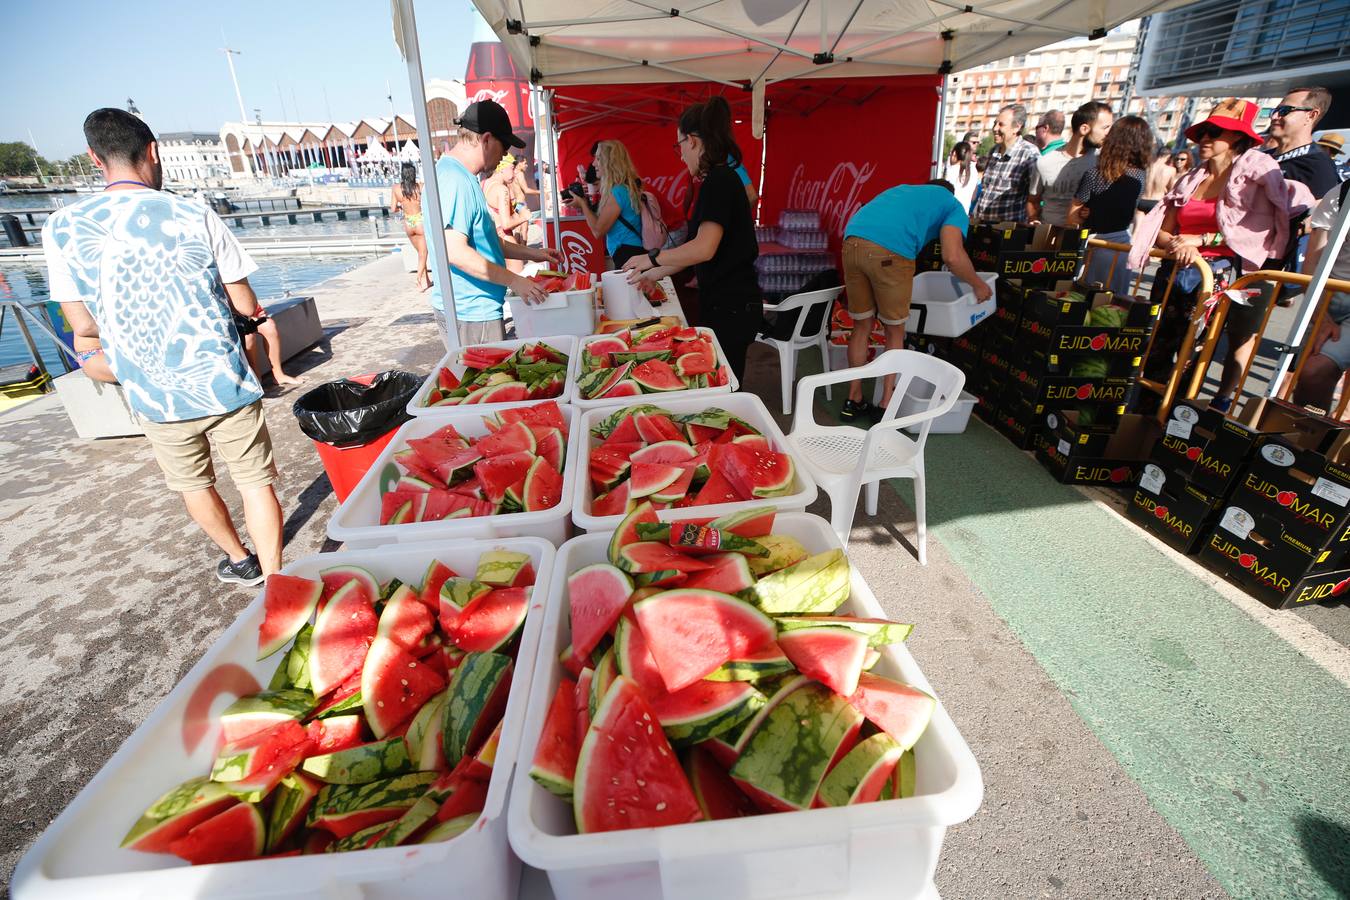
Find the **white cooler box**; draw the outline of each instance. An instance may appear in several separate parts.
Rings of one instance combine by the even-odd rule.
[[[723,397],[739,389],[739,382],[728,366],[728,384],[720,386],[641,394],[639,395],[585,399],[575,387],[582,374],[581,361],[582,353],[591,342],[607,338],[613,335],[595,335],[578,342],[577,352],[572,356],[569,367],[568,378],[573,388],[570,404],[580,410],[607,408],[612,411],[615,407],[647,403],[661,405],[665,399],[697,397],[706,398]],[[697,330],[710,340],[713,345],[717,366],[727,366],[727,361],[714,330],[700,326]]]
[[[512,846],[525,863],[547,871],[556,900],[694,900],[804,897],[897,900],[937,895],[932,883],[946,828],[971,818],[982,802],[983,784],[977,761],[940,702],[928,728],[916,746],[916,796],[904,799],[659,828],[577,835],[571,806],[536,784],[529,776],[536,745],[562,670],[557,657],[570,642],[566,595],[566,574],[605,559],[609,532],[576,537],[560,548],[539,642],[536,666],[510,801],[508,828]],[[813,554],[841,546],[826,520],[802,512],[779,514],[774,531],[794,536]],[[934,693],[907,648],[902,644],[884,648],[875,671]],[[886,615],[855,568],[852,575],[852,596],[840,611],[870,617]]]
[[[85,897],[99,900],[196,897],[235,898],[274,896],[313,898],[356,897],[398,900],[441,898],[456,894],[481,900],[515,900],[521,866],[507,843],[505,812],[512,762],[516,756],[543,616],[537,600],[526,623],[505,715],[499,755],[480,820],[466,832],[446,843],[192,866],[168,854],[150,854],[119,848],[123,836],[150,804],[174,785],[209,772],[220,732],[218,716],[238,696],[263,689],[277,665],[281,654],[257,662],[257,629],[263,618],[262,591],[44,833],[19,863],[11,887],[17,900]],[[556,550],[546,542],[529,538],[499,541],[439,543],[311,555],[285,566],[284,573],[317,579],[320,570],[349,563],[365,567],[382,580],[395,577],[417,584],[434,558],[459,571],[472,571],[481,553],[500,547],[529,554],[538,576],[537,592],[550,592]]]
[[[462,350],[456,349],[445,354],[431,369],[431,373],[411,399],[406,408],[411,416],[438,416],[451,411],[476,410],[489,413],[505,408],[538,401],[518,401],[506,403],[475,404],[471,405],[427,406],[426,401],[430,390],[436,385],[439,371],[443,368],[448,368],[459,378],[466,369],[459,361]],[[577,337],[570,335],[553,335],[544,337],[481,344],[472,346],[501,348],[514,351],[526,344],[542,342],[566,354],[570,360],[577,350]],[[560,405],[570,403],[575,386],[564,373],[565,384],[561,395],[553,399]]]
[[[933,434],[946,434],[963,433],[968,425],[970,415],[978,401],[976,396],[963,390],[953,408],[933,421],[929,432]],[[932,393],[932,385],[922,382],[911,382],[909,390],[901,399],[895,417],[900,418],[920,413],[927,409]],[[917,434],[921,427],[920,423],[905,428],[906,431]]]
[[[914,279],[910,314],[906,322],[906,332],[956,338],[993,313],[996,307],[996,295],[983,302],[978,302],[968,285],[947,271],[921,272]],[[996,273],[977,273],[994,291],[997,277]]]
[[[529,304],[517,296],[508,294],[505,299],[512,317],[517,338],[539,338],[551,335],[587,336],[596,331],[596,289],[594,285],[585,291],[569,291],[552,293],[540,304]]]

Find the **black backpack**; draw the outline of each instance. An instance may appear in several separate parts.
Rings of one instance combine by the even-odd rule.
[[[795,332],[801,309],[794,309],[778,314],[768,313],[774,318],[764,331],[765,335],[774,339],[786,341],[791,339]],[[828,267],[812,276],[792,295],[812,292],[840,286],[842,284],[838,270]],[[802,331],[806,334],[814,334],[820,327],[823,318],[833,311],[831,305],[818,305],[808,310],[808,318]]]

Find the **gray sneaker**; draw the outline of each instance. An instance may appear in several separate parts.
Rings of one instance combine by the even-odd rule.
[[[228,557],[220,562],[217,567],[217,576],[220,581],[253,587],[261,584],[265,579],[256,554],[252,554],[237,562],[231,562]]]

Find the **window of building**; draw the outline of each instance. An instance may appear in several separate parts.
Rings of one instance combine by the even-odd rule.
[[[1072,78],[1072,67],[1065,66],[1062,71],[1061,80],[1067,81]]]
[[[1024,67],[1027,63],[1027,54],[1022,54],[1014,57],[1013,65],[1019,67]]]

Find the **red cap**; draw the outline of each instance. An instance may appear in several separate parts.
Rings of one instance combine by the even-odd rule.
[[[1240,99],[1230,98],[1220,102],[1212,109],[1207,119],[1191,126],[1185,132],[1187,139],[1194,143],[1198,141],[1197,132],[1204,124],[1212,124],[1222,129],[1239,132],[1260,143],[1264,139],[1254,131],[1253,124],[1260,110],[1256,103]]]

